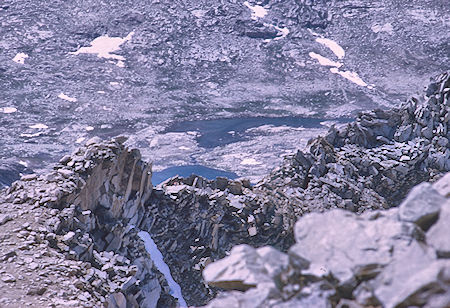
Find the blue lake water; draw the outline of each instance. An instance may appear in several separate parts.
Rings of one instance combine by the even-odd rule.
[[[175,123],[168,127],[165,132],[180,132],[195,131],[199,133],[197,140],[200,147],[207,148],[211,148],[245,140],[247,136],[246,130],[250,128],[257,127],[264,125],[283,126],[310,128],[320,128],[324,126],[319,123],[327,120],[336,121],[340,123],[347,123],[353,120],[349,118],[328,119],[318,118],[294,117],[249,117],[247,118],[233,118],[206,120],[202,120],[188,121]]]
[[[221,170],[207,167],[200,165],[188,165],[186,166],[176,166],[170,167],[158,172],[153,172],[152,179],[153,185],[157,185],[170,178],[177,175],[184,177],[188,177],[193,174],[201,176],[208,179],[214,179],[219,176],[226,177],[230,179],[234,179],[239,176],[235,173]]]

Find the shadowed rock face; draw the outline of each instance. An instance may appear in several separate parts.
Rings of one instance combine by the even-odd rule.
[[[32,171],[23,165],[19,163],[15,162],[11,160],[1,160],[0,163],[0,189],[8,186],[13,182],[19,179],[21,174],[33,173],[32,172]]]
[[[400,4],[394,0],[297,1],[291,0],[250,1],[249,6],[262,5],[267,11],[266,15],[252,20],[252,10],[241,1],[227,0],[151,1],[141,2],[128,0],[88,1],[36,1],[32,3],[4,0],[0,8],[1,29],[0,80],[2,88],[0,95],[0,108],[14,107],[18,112],[8,114],[0,112],[1,157],[28,160],[32,169],[40,169],[74,149],[79,138],[87,140],[94,135],[106,138],[125,133],[136,136],[131,146],[146,150],[154,137],[173,123],[189,120],[265,116],[313,116],[331,118],[353,115],[358,111],[394,105],[426,83],[430,77],[449,68],[448,22],[450,14],[446,0],[415,0]],[[95,39],[101,36],[124,38],[134,32],[130,38],[107,56],[75,52],[83,47],[88,48]],[[312,58],[310,52],[341,63],[340,73],[354,72],[373,89],[355,84]],[[272,153],[270,160],[297,146],[267,147],[268,141],[252,143],[249,154],[262,150]],[[331,39],[344,49],[346,55],[341,59],[329,48],[318,42],[317,38]],[[228,163],[227,170],[244,175],[250,171],[244,165]],[[165,166],[191,163],[182,151]],[[214,167],[210,159],[216,156],[216,152],[199,157],[199,164]],[[260,176],[269,171],[272,165],[266,160],[265,167],[254,174]],[[15,56],[19,54],[26,54],[22,65]],[[160,155],[166,156],[172,152],[167,150]],[[296,140],[292,135],[284,139]]]

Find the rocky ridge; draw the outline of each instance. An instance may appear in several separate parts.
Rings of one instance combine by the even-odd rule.
[[[376,282],[373,286],[365,281],[387,281],[382,273],[397,272],[402,276],[402,252],[409,253],[433,267],[426,271],[436,294],[447,291],[444,266],[448,255],[446,238],[442,236],[446,214],[442,199],[436,191],[446,186],[442,182],[434,188],[422,184],[420,192],[412,192],[399,209],[371,212],[397,206],[411,187],[425,180],[433,180],[450,169],[449,130],[450,77],[446,72],[431,84],[424,97],[412,99],[396,109],[362,113],[353,124],[331,129],[327,135],[311,140],[308,152],[298,151],[259,183],[252,185],[246,180],[233,181],[223,178],[211,181],[195,176],[171,179],[154,188],[151,184],[151,166],[141,160],[138,150],[126,150],[120,137],[108,142],[93,138],[71,155],[63,157],[51,173],[25,175],[1,194],[0,233],[4,244],[0,248],[3,297],[0,301],[5,306],[47,305],[100,306],[107,302],[108,307],[176,306],[165,279],[154,267],[141,239],[137,235],[139,230],[148,231],[162,253],[188,304],[198,306],[207,304],[222,287],[248,292],[225,294],[209,305],[251,301],[251,295],[263,300],[260,305],[290,305],[289,299],[337,305],[348,300],[365,306],[377,301],[390,306],[388,290]],[[270,274],[254,272],[238,261],[238,267],[251,274],[250,282],[238,283],[207,274],[204,281],[200,273],[210,262],[225,257],[230,252],[242,262],[264,264]],[[435,197],[431,212],[420,206],[432,201],[420,199],[420,193]],[[322,239],[319,235],[331,233],[321,247],[314,247]],[[398,300],[402,303],[419,289],[411,290]],[[365,302],[357,298],[358,293],[371,294]],[[274,246],[256,249],[246,246],[231,249],[238,244],[249,244],[255,247]],[[416,248],[424,243],[428,252],[424,254]],[[300,248],[311,243],[315,244],[306,252]],[[337,256],[326,253],[331,244]],[[356,244],[347,240],[357,234]],[[347,248],[353,260],[345,259]],[[282,281],[273,289],[273,279]],[[230,262],[223,262],[221,266],[228,268]],[[331,234],[333,230],[343,230],[337,234]]]
[[[295,243],[286,254],[268,246],[256,249],[244,244],[233,247],[229,256],[207,266],[203,272],[204,280],[211,285],[234,291],[221,294],[206,307],[331,307],[448,307],[450,303],[450,243],[448,239],[450,204],[450,172],[433,185],[425,182],[415,187],[399,207],[383,211],[369,211],[359,215],[340,209],[335,209],[322,214],[310,213],[300,218],[295,225]]]
[[[34,295],[40,295],[38,305],[84,307],[99,307],[106,303],[111,307],[123,307],[127,303],[135,307],[154,307],[159,302],[172,301],[171,297],[164,300],[166,284],[160,273],[156,271],[148,254],[133,225],[138,225],[143,217],[144,205],[152,192],[150,165],[141,161],[138,151],[125,149],[120,138],[99,144],[99,138],[93,138],[70,156],[63,157],[51,173],[44,175],[25,175],[2,194],[1,234],[3,239],[1,271],[4,283],[2,305],[15,307],[29,305],[36,306]]]
[[[381,209],[397,206],[404,197],[408,190],[418,183],[432,179],[434,175],[450,170],[450,74],[447,72],[436,78],[428,87],[423,97],[413,97],[399,107],[388,110],[376,110],[359,114],[355,122],[338,128],[332,127],[325,136],[311,139],[308,152],[299,151],[294,155],[286,157],[284,164],[255,186],[259,195],[273,196],[277,201],[277,210],[282,212],[284,217],[292,217],[285,229],[290,230],[298,217],[307,212],[336,208],[341,208],[360,213],[368,209]]]
[[[360,214],[368,210],[382,210],[397,206],[413,186],[450,170],[449,127],[449,109],[450,75],[446,73],[438,77],[428,88],[423,98],[412,98],[398,108],[390,110],[378,110],[360,114],[354,123],[337,128],[331,128],[327,135],[311,140],[308,152],[299,151],[294,155],[286,157],[284,163],[261,181],[253,185],[244,180],[232,181],[222,178],[212,181],[194,176],[187,178],[173,178],[158,186],[150,199],[151,217],[147,227],[155,241],[164,253],[166,260],[183,286],[188,286],[186,296],[189,302],[195,305],[205,304],[216,292],[202,283],[192,284],[201,280],[201,270],[209,261],[224,257],[235,244],[249,244],[255,247],[269,245],[286,252],[294,243],[294,223],[303,215],[312,212],[322,212],[337,208]]]

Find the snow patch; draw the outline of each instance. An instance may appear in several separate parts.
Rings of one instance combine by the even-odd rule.
[[[138,235],[144,242],[145,248],[150,255],[152,260],[157,268],[165,277],[170,289],[170,293],[173,297],[177,298],[180,307],[187,307],[187,304],[184,299],[182,295],[181,288],[178,283],[175,282],[171,274],[170,270],[168,266],[164,261],[162,253],[161,253],[153,240],[148,232],[144,231],[139,231]]]
[[[392,35],[393,33],[393,28],[391,23],[387,23],[383,25],[375,24],[371,27],[371,30],[375,33],[383,32],[387,32],[387,33]]]
[[[246,130],[246,133],[268,133],[275,134],[287,132],[296,131],[302,131],[306,129],[302,127],[294,127],[283,125],[279,126],[275,126],[270,124],[265,124],[267,125],[263,125],[256,127],[251,128]]]
[[[79,138],[74,142],[77,144],[79,144],[83,142],[86,138],[85,137],[81,137]]]
[[[275,38],[273,39],[276,40],[282,39],[284,38],[290,33],[289,29],[286,27],[279,27],[272,25],[272,26],[282,35]]]
[[[243,165],[259,165],[263,163],[257,161],[253,158],[246,158],[242,160],[240,164]]]
[[[76,52],[72,52],[69,54],[77,55],[82,53],[93,54],[97,54],[98,58],[113,59],[118,60],[116,65],[120,67],[124,66],[125,57],[113,53],[120,50],[120,46],[124,43],[131,40],[132,36],[134,35],[134,31],[123,38],[119,37],[110,37],[107,35],[99,37],[95,39],[90,43],[91,47],[83,47],[79,48]]]
[[[345,55],[345,52],[343,48],[336,42],[330,39],[324,38],[317,38],[314,40],[320,44],[330,49],[339,59],[343,59]]]
[[[72,97],[70,97],[65,94],[61,92],[58,96],[60,99],[66,100],[70,102],[77,102],[77,99]]]
[[[356,72],[348,71],[341,71],[334,67],[329,70],[333,73],[338,74],[352,82],[360,86],[366,87],[369,86],[367,83],[362,80]]]
[[[20,52],[22,53],[17,53],[13,59],[11,60],[13,61],[20,64],[24,64],[25,60],[25,59],[29,57],[27,54]]]
[[[342,63],[336,62],[331,60],[316,53],[310,51],[309,56],[312,58],[318,61],[320,65],[325,66],[331,66],[336,67],[338,68],[342,66]]]
[[[44,132],[39,132],[32,134],[24,133],[20,134],[21,137],[25,137],[30,138],[39,136]]]
[[[13,107],[2,107],[4,108],[0,108],[0,113],[8,114],[17,112],[17,109]]]
[[[251,17],[253,20],[257,20],[258,18],[262,18],[266,16],[268,12],[267,11],[265,8],[259,5],[255,5],[253,6],[247,1],[245,1],[244,4],[246,6],[252,11]]]
[[[39,124],[36,124],[29,126],[30,128],[35,129],[46,129],[49,127],[46,125],[41,123],[37,123]]]

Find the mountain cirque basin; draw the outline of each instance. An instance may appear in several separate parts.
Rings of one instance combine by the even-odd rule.
[[[450,68],[449,23],[450,9],[446,0],[400,2],[387,0],[357,1],[297,0],[248,2],[238,1],[23,1],[6,0],[0,3],[0,157],[3,170],[22,171],[18,162],[34,170],[43,169],[94,135],[107,138],[121,134],[130,134],[129,145],[140,149],[146,159],[155,160],[155,171],[178,165],[202,165],[242,175],[261,177],[286,153],[290,153],[324,130],[274,130],[205,151],[197,143],[194,136],[184,133],[164,133],[168,127],[186,121],[257,117],[309,117],[325,119],[355,116],[357,111],[396,105],[426,83],[430,77]],[[156,142],[156,140],[170,140],[172,147]],[[272,145],[273,140],[283,140],[282,145]],[[152,153],[164,158],[157,162]],[[242,160],[260,164],[241,164]]]

